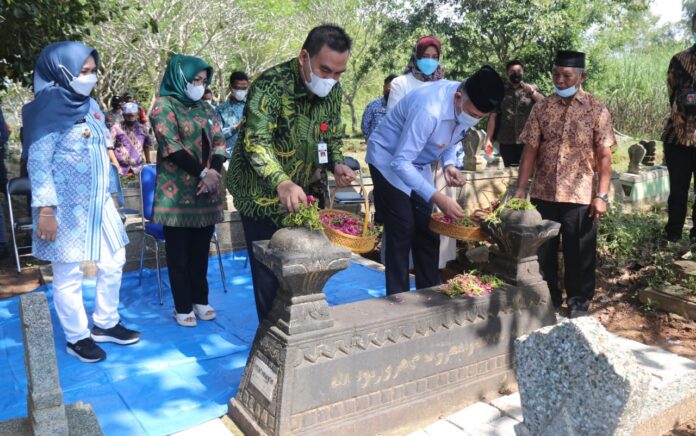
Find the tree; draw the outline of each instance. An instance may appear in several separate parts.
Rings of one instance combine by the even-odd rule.
[[[121,11],[120,5],[114,1],[98,1],[80,0],[66,1],[44,0],[17,1],[13,0],[0,0],[0,89],[6,88],[5,79],[15,80],[31,87],[34,63],[40,52],[45,46],[55,41],[79,39],[89,31],[89,25],[115,19]]]
[[[104,104],[113,96],[128,90],[134,91],[142,101],[153,102],[168,62],[173,52],[198,56],[210,63],[215,69],[214,81],[218,99],[223,99],[227,90],[226,77],[231,69],[242,68],[253,75],[273,64],[276,58],[285,52],[291,40],[283,37],[284,29],[289,21],[276,19],[275,32],[270,34],[258,31],[257,13],[269,18],[269,12],[260,10],[263,5],[253,6],[236,1],[214,2],[201,2],[197,0],[156,0],[143,5],[130,8],[121,20],[108,22],[94,27],[87,40],[100,50],[102,60],[100,81],[97,92]]]
[[[429,1],[412,7],[412,12],[392,19],[383,32],[382,39],[391,38],[413,41],[418,33],[433,33],[443,41],[443,58],[448,78],[462,79],[484,64],[489,64],[501,71],[508,60],[519,59],[527,65],[526,72],[531,81],[547,77],[555,51],[562,49],[573,49],[586,50],[590,44],[589,32],[594,28],[606,25],[617,25],[629,11],[647,11],[647,0],[446,0],[442,1]],[[391,48],[385,41],[383,48]]]

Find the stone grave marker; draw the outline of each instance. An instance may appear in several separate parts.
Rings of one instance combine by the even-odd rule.
[[[323,233],[299,229],[280,229],[270,241],[255,242],[254,253],[279,279],[280,287],[270,314],[259,326],[237,394],[229,403],[228,414],[245,435],[298,435],[399,433],[415,429],[441,414],[453,412],[485,395],[493,395],[502,387],[513,382],[511,364],[514,339],[541,326],[556,323],[548,290],[540,276],[529,276],[515,286],[509,284],[489,295],[476,298],[450,298],[432,288],[331,307],[326,302],[322,288],[331,276],[348,265],[350,253],[329,243]],[[529,227],[528,243],[537,243],[531,235],[536,231],[538,238],[547,238],[534,227]],[[525,258],[524,268],[531,267]]]
[[[651,376],[637,361],[635,355],[591,317],[582,317],[564,321],[554,326],[543,328],[515,340],[515,364],[525,424],[533,435],[631,435],[640,422]]]

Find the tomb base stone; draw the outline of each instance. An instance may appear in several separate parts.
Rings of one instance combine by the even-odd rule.
[[[450,298],[432,288],[328,308],[322,291],[323,285],[337,271],[347,267],[350,255],[347,251],[331,245],[321,233],[313,234],[309,231],[282,229],[270,241],[256,242],[255,253],[278,277],[281,286],[272,311],[259,327],[237,394],[229,403],[229,415],[243,432],[250,435],[376,434],[381,432],[402,433],[415,429],[445,413],[450,413],[513,382],[512,350],[514,338],[555,322],[547,287],[530,280],[519,286],[507,285],[486,296],[477,298]]]
[[[624,211],[631,212],[635,212],[648,209],[657,204],[666,204],[669,196],[669,173],[666,167],[662,166],[655,166],[642,169],[637,174],[627,173],[620,174],[619,179],[621,190],[618,197],[620,198],[620,205]]]

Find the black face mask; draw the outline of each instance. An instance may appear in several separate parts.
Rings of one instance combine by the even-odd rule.
[[[124,120],[124,124],[128,127],[133,127],[137,120]]]
[[[518,72],[517,72],[510,74],[509,77],[510,82],[514,84],[518,84],[521,83],[523,76],[523,74]]]
[[[389,92],[384,92],[384,99],[388,101],[389,96]]]

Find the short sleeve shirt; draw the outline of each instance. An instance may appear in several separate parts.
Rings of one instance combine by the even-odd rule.
[[[535,105],[520,137],[520,141],[530,147],[538,148],[534,177],[530,197],[545,201],[582,204],[590,204],[595,194],[595,183],[596,151],[601,147],[610,147],[616,143],[609,111],[598,99],[583,91],[578,92],[569,102],[554,94]]]

